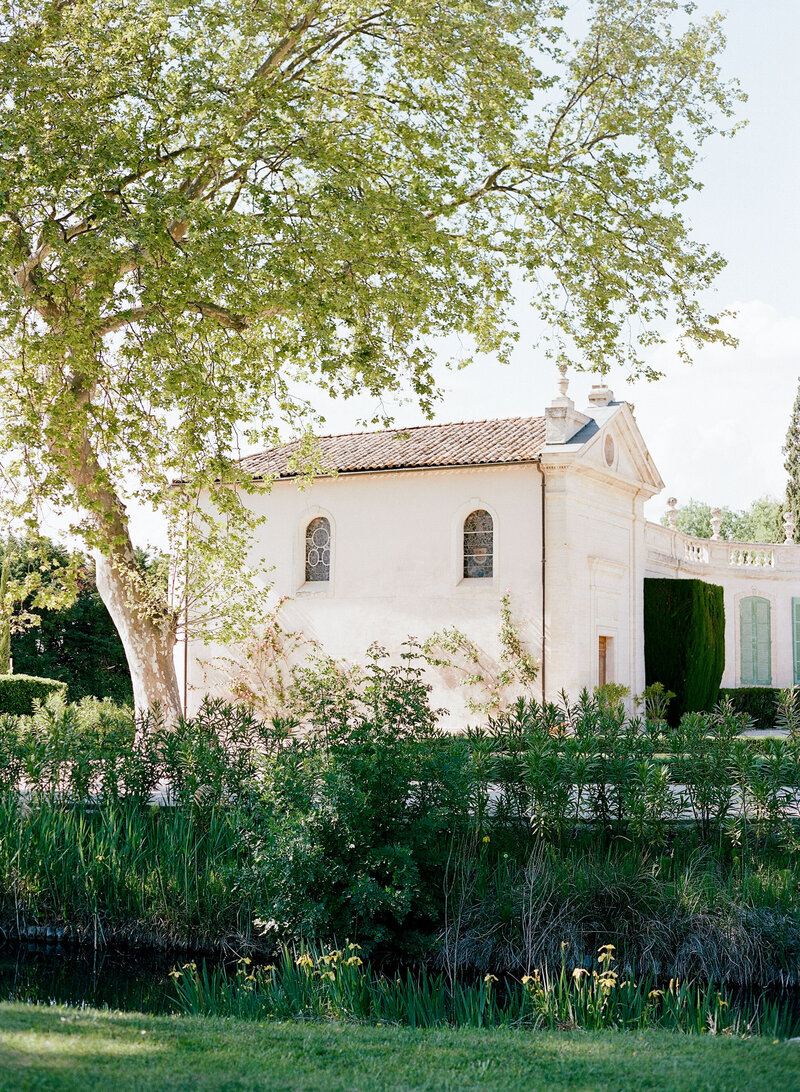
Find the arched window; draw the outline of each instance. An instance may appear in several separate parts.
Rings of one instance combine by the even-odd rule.
[[[463,574],[465,578],[484,578],[493,576],[493,523],[491,515],[486,510],[476,510],[469,514],[464,522],[463,545]]]
[[[739,607],[740,617],[740,684],[744,686],[771,686],[771,629],[770,602],[767,598],[751,596],[741,599]]]
[[[328,581],[330,577],[331,545],[330,521],[324,517],[316,517],[307,525],[305,540],[305,582],[320,581]]]

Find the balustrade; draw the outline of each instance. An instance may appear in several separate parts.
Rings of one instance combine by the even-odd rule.
[[[729,565],[737,567],[767,567],[774,568],[775,564],[774,550],[770,548],[764,548],[735,546],[729,550],[728,559]]]

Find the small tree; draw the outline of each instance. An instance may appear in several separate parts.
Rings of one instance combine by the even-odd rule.
[[[76,556],[54,557],[46,541],[41,539],[21,540],[10,537],[0,547],[0,666],[0,674],[11,674],[11,657],[12,637],[40,625],[40,611],[44,609],[59,609],[69,605],[75,600],[78,560]]]
[[[40,556],[46,556],[51,568],[42,574],[45,581],[71,562],[75,566],[74,597],[51,597],[48,606],[38,607],[35,612],[38,620],[34,626],[18,628],[10,640],[15,672],[61,680],[67,684],[70,699],[76,701],[85,696],[108,697],[118,702],[131,704],[132,698],[131,682],[124,651],[118,634],[97,590],[92,560],[79,555],[74,557],[63,547],[45,539],[39,544]],[[161,560],[141,557],[142,568],[150,569]],[[23,560],[19,553],[12,571],[22,576]]]
[[[789,477],[786,490],[786,508],[794,516],[794,542],[800,542],[800,382],[794,403],[784,446],[782,450],[786,458],[784,465]]]

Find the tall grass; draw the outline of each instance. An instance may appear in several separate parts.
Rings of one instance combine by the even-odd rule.
[[[348,944],[342,949],[319,953],[307,949],[295,956],[285,948],[274,965],[254,968],[249,959],[240,960],[233,975],[220,968],[192,962],[173,972],[176,1005],[186,1014],[228,1016],[250,1019],[317,1019],[392,1024],[417,1028],[454,1027],[496,1027],[600,1030],[661,1028],[692,1034],[766,1035],[775,1038],[789,1038],[800,1032],[800,1018],[789,1002],[762,997],[735,1001],[713,985],[672,980],[660,989],[651,977],[623,977],[616,971],[613,945],[601,946],[594,969],[569,972],[564,959],[556,976],[535,970],[518,981],[487,974],[477,985],[451,981],[422,969],[395,975],[378,974],[362,963],[358,945]]]
[[[563,941],[569,942],[569,961],[573,967],[588,967],[597,946],[608,939],[617,946],[623,967],[660,978],[673,976],[736,985],[797,984],[800,967],[800,916],[796,900],[800,882],[800,860],[792,854],[773,861],[747,862],[729,858],[684,838],[665,852],[645,853],[630,844],[597,845],[588,836],[577,839],[570,850],[540,843],[525,861],[512,854],[509,833],[494,834],[491,846],[462,844],[452,853],[445,880],[446,902],[437,955],[451,980],[471,970],[517,973],[524,967],[558,968]]]
[[[172,943],[199,947],[216,946],[220,940],[249,937],[253,909],[238,882],[244,858],[241,833],[246,817],[236,810],[209,807],[199,815],[181,808],[144,808],[114,803],[90,808],[64,805],[45,797],[26,799],[9,794],[0,796],[0,879],[7,925],[13,921],[21,935],[40,924],[61,926],[60,935],[101,945],[112,941]]]

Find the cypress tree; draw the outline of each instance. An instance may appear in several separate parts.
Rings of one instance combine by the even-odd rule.
[[[785,444],[782,450],[786,458],[784,465],[789,475],[786,492],[786,507],[792,514],[795,520],[794,537],[794,542],[800,542],[800,385],[795,399]]]
[[[645,680],[647,686],[659,681],[676,696],[670,705],[668,717],[670,725],[676,726],[684,712],[711,709],[717,700],[725,659],[724,631],[725,627],[723,593],[722,587],[693,579],[644,578],[644,614]]]
[[[5,551],[0,569],[0,675],[10,674],[11,669],[11,614],[5,602],[10,566],[10,552]]]

